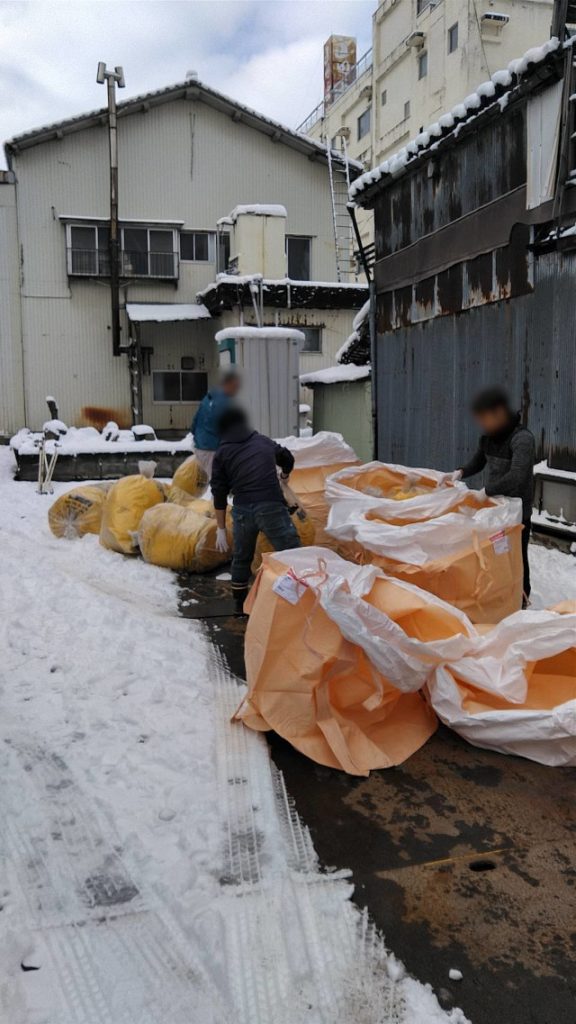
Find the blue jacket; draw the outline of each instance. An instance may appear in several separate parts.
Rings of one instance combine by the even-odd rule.
[[[215,451],[219,445],[220,439],[218,431],[218,423],[222,414],[229,405],[232,399],[219,388],[215,388],[205,395],[194,417],[191,429],[194,439],[195,447],[201,450]]]
[[[233,495],[235,505],[244,506],[267,502],[285,503],[276,470],[277,465],[286,476],[293,470],[294,458],[291,452],[264,435],[248,429],[235,431],[226,435],[221,442],[214,460],[210,484],[216,509],[225,510],[229,493]]]

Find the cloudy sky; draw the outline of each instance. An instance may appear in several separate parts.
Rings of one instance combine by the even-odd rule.
[[[202,81],[291,126],[296,126],[322,98],[322,43],[331,33],[356,35],[359,55],[370,45],[371,16],[376,0],[115,0],[27,2],[20,0],[0,0],[0,141],[23,131],[104,105],[105,89],[94,81],[98,60],[124,67],[126,86],[121,99],[182,80],[190,69],[196,70]]]

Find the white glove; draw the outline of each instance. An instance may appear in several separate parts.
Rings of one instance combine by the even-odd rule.
[[[445,486],[456,483],[462,479],[462,470],[459,469],[453,472],[443,474],[438,483],[439,487]]]
[[[226,528],[217,528],[216,542],[215,546],[217,551],[223,554],[229,551],[229,547],[227,533]]]

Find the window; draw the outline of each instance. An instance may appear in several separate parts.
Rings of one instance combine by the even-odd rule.
[[[221,232],[218,237],[217,262],[217,272],[226,272],[230,262],[230,234],[226,232]]]
[[[371,108],[367,108],[357,119],[357,139],[360,140],[370,132],[371,118]]]
[[[69,229],[69,270],[71,274],[94,276],[105,275],[109,273],[109,229],[107,225],[98,226],[94,225],[71,225]]]
[[[410,100],[409,100],[405,102],[404,107],[404,120],[406,120],[410,117],[411,109]]]
[[[158,403],[166,403],[175,404],[200,402],[207,392],[208,388],[208,382],[207,373],[203,372],[181,371],[153,371],[152,377],[153,393],[153,402]]]
[[[312,327],[298,325],[297,329],[303,333],[305,337],[300,349],[301,353],[322,353],[322,348],[321,342],[322,340],[322,330],[320,327],[310,326]]]
[[[428,53],[424,52],[419,55],[418,60],[418,79],[420,80],[426,77],[428,73]]]
[[[425,10],[432,4],[432,0],[417,0],[417,15],[419,15]]]
[[[292,280],[302,280],[309,281],[311,277],[311,238],[300,236],[286,236],[286,248],[287,258],[288,278]]]
[[[137,226],[120,225],[119,236],[120,260],[120,274],[124,277],[146,277],[176,279],[178,275],[178,261],[175,249],[175,230],[171,228],[152,228]],[[110,272],[109,253],[109,224],[68,224],[67,230],[68,274],[76,276],[108,276]]]
[[[381,104],[382,106],[386,105],[387,101],[387,91],[385,88],[381,93]]]
[[[209,262],[214,263],[216,254],[216,237],[213,232],[199,231],[182,231],[180,234],[180,258],[184,261]]]
[[[458,45],[458,22],[455,22],[448,30],[448,52],[449,54],[453,52],[457,49]]]

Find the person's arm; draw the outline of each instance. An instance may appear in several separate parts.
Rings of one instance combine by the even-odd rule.
[[[486,455],[481,445],[479,445],[473,457],[460,469],[461,475],[461,479],[465,479],[475,475],[483,470],[486,464]]]
[[[500,495],[511,497],[522,497],[526,482],[532,474],[535,460],[535,445],[533,436],[527,431],[522,431],[513,437],[511,441],[512,457],[510,467],[506,474],[496,483],[486,487],[487,496]]]
[[[280,469],[283,476],[287,478],[293,470],[295,462],[293,454],[286,448],[275,443],[274,447],[276,462],[277,465]]]

